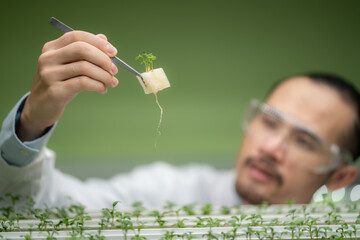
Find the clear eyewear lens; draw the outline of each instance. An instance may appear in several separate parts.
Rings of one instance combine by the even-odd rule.
[[[257,100],[252,100],[248,110],[244,115],[243,128],[247,131],[247,135],[258,142],[258,143],[265,144],[282,134],[286,133],[282,141],[283,141],[282,145],[288,159],[292,159],[305,167],[310,169],[318,173],[325,173],[337,167],[344,159],[348,161],[351,157],[348,152],[342,151],[337,145],[328,143],[319,137],[296,120],[282,114],[267,104],[261,103]]]

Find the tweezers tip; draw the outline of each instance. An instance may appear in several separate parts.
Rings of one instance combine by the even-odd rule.
[[[50,24],[54,22],[58,21],[55,17],[51,17],[49,21]]]

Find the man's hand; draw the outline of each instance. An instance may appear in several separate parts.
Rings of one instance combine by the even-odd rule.
[[[61,116],[67,103],[71,100],[79,93],[83,91],[96,91],[103,94],[107,92],[107,86],[112,87],[117,87],[118,81],[114,76],[118,71],[117,67],[113,64],[110,58],[116,55],[117,51],[107,40],[105,36],[101,34],[97,35],[81,31],[72,31],[53,41],[46,43],[38,60],[38,65],[31,91],[27,99],[18,124],[16,127],[16,133],[21,141],[31,141],[41,136],[44,132],[46,128],[54,124]]]

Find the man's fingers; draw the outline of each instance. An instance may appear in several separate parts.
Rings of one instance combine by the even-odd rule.
[[[63,79],[68,79],[79,76],[85,76],[103,83],[104,84],[111,87],[116,87],[118,83],[118,80],[112,75],[105,71],[101,68],[89,62],[85,61],[80,61],[78,62],[72,63],[70,64],[62,65],[62,69],[63,68],[61,72],[64,73]],[[117,68],[116,70],[115,74],[117,72]]]
[[[114,87],[118,84],[118,80],[106,71],[99,67],[86,61],[79,61],[71,63],[62,65],[56,65],[48,68],[41,73],[42,78],[49,82],[64,81],[77,77],[81,76],[85,76],[103,83],[107,86]]]
[[[118,71],[117,67],[112,63],[111,59],[100,50],[87,43],[83,42],[75,42],[63,48],[45,53],[42,55],[54,55],[46,58],[52,58],[52,64],[57,65],[66,64],[79,61],[87,61],[102,68],[103,69],[113,75],[115,75]]]
[[[103,34],[98,34],[95,36],[97,36],[102,39],[106,41],[108,41],[107,37]]]
[[[97,36],[93,34],[87,32],[81,31],[72,31],[67,33],[66,33],[61,37],[53,41],[46,43],[43,48],[43,52],[59,49],[64,47],[72,43],[77,42],[85,42],[99,49],[111,57],[116,56],[117,52],[116,48],[111,45],[108,41],[104,39],[105,35],[101,34],[101,36]]]
[[[84,91],[95,91],[103,94],[107,92],[107,89],[104,83],[88,77],[86,76],[80,76],[65,81],[62,83],[63,85],[60,91],[63,91],[64,96],[65,95],[72,96]]]

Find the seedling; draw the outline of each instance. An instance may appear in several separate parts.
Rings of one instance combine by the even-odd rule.
[[[346,204],[346,206],[348,210],[348,212],[358,212],[360,200],[356,200],[358,201],[355,201],[351,203]]]
[[[56,234],[57,234],[59,233],[55,230],[47,230],[48,234],[46,240],[56,240],[57,238],[53,236]]]
[[[303,205],[302,208],[302,210],[304,218],[305,223],[307,220],[308,215],[309,217],[309,213],[306,212],[307,206]]]
[[[38,215],[36,215],[34,216],[40,220],[40,223],[38,224],[38,228],[40,231],[43,230],[47,230],[47,227],[52,226],[53,226],[53,221],[49,220],[48,221],[49,216],[48,213],[44,212]]]
[[[291,209],[290,211],[289,209],[288,215],[287,213],[286,217],[291,216],[291,220],[294,221],[296,217],[295,214],[297,210],[295,209]]]
[[[315,226],[313,226],[313,234],[314,232],[315,239],[319,239],[320,237],[321,231],[319,227]]]
[[[213,239],[217,239],[216,235],[212,232],[213,227],[219,227],[223,221],[224,220],[218,219],[214,219],[210,217],[206,218],[199,218],[200,225],[207,227],[209,227],[209,231],[208,232],[205,236],[207,236],[207,239],[209,240]]]
[[[335,203],[332,199],[331,192],[323,194],[322,193],[323,200],[323,204],[324,204],[328,206],[332,209],[333,212],[339,212],[340,210],[335,204]]]
[[[56,218],[64,218],[68,217],[68,213],[65,207],[59,208],[61,207],[55,207],[56,211],[57,212],[53,212],[53,213]]]
[[[273,227],[263,227],[263,231],[264,231],[266,237],[271,240],[276,239],[279,234],[276,233]],[[280,238],[281,240],[281,237]]]
[[[296,202],[296,200],[294,199],[290,199],[288,200],[287,200],[283,203],[290,206],[293,206]]]
[[[238,228],[236,227],[233,228],[233,229],[225,233],[223,232],[221,233],[223,237],[223,239],[226,239],[235,240],[237,236],[237,232]]]
[[[143,203],[139,201],[136,201],[138,202],[134,202],[132,205],[133,209],[133,216],[135,216],[137,220],[138,223],[139,221],[139,217],[141,216],[142,212],[146,210],[144,206],[143,208]]]
[[[165,203],[166,205],[162,208],[170,214],[174,212],[174,208],[176,205],[176,204],[170,201],[166,201]]]
[[[0,229],[2,232],[6,232],[12,230],[13,223],[12,223],[10,219],[9,219],[4,215],[2,216],[1,217],[1,229]]]
[[[33,198],[30,196],[26,196],[26,205],[28,209],[34,209],[35,202]]]
[[[197,221],[195,226],[193,226],[197,228],[201,228],[205,227],[206,223],[206,218],[197,217],[198,220]]]
[[[178,219],[176,223],[177,224],[172,225],[175,227],[180,228],[185,228],[186,226],[184,222],[188,220],[187,218],[182,218],[184,219]]]
[[[318,218],[311,218],[309,219],[307,220],[309,221],[305,221],[305,225],[309,228],[306,230],[308,230],[310,237],[310,239],[313,239],[313,233],[315,232],[314,229],[313,225],[316,224],[317,220],[318,222]]]
[[[253,226],[257,226],[263,224],[263,219],[261,215],[257,214],[252,214],[246,219],[251,221],[250,225]]]
[[[195,211],[194,211],[196,204],[197,203],[193,203],[185,205],[182,207],[182,209],[187,215],[195,215]]]
[[[19,222],[21,219],[25,219],[25,217],[22,213],[18,212],[16,212],[13,218],[15,219],[17,224],[17,228],[20,228]]]
[[[231,217],[231,220],[228,221],[228,225],[229,224],[234,227],[240,227],[242,223],[242,222],[247,216],[246,214],[242,214],[240,217],[234,216]]]
[[[173,240],[176,236],[174,233],[174,231],[166,231],[165,235],[160,239],[163,240]]]
[[[161,134],[160,127],[162,120],[163,113],[163,109],[158,101],[157,92],[166,88],[170,87],[170,84],[164,71],[162,68],[153,69],[153,61],[157,59],[153,54],[144,52],[140,53],[134,60],[140,60],[143,65],[144,63],[146,72],[142,73],[140,78],[138,75],[137,77],[146,94],[154,93],[156,102],[160,110],[160,118],[157,129],[157,134],[155,142],[155,149],[157,146],[157,142],[158,138]]]
[[[204,204],[206,205],[202,207],[201,210],[203,214],[203,215],[207,215],[211,214],[212,210],[212,204],[208,203],[206,204]]]
[[[247,239],[251,240],[252,235],[254,232],[254,230],[250,227],[248,226],[246,230],[245,231],[245,235]]]
[[[77,216],[81,216],[85,214],[85,206],[84,206],[81,204],[73,204],[69,207],[68,211],[69,209],[69,212],[77,214],[75,215]]]
[[[140,233],[141,229],[145,228],[144,227],[144,225],[142,224],[138,226],[137,229],[133,229],[135,236],[130,239],[133,240],[145,240],[148,239],[144,236],[141,236]]]
[[[274,218],[270,221],[270,225],[279,225],[280,221],[280,219],[278,218]]]
[[[129,214],[127,213],[121,214],[123,213],[119,213],[118,215],[119,219],[115,220],[120,224],[115,227],[123,229],[124,233],[124,240],[127,240],[127,233],[129,229],[133,229],[133,223]]]
[[[330,224],[337,224],[341,222],[342,222],[341,216],[337,214],[336,214],[332,211],[327,213],[328,218],[325,222],[325,223]]]
[[[285,227],[285,229],[290,231],[291,235],[291,239],[294,239],[295,237],[296,225],[292,224],[292,225]]]
[[[155,56],[151,53],[147,53],[144,51],[136,57],[135,60],[140,61],[142,65],[143,63],[145,66],[146,72],[153,70],[153,61],[156,60],[156,56]]]
[[[227,206],[222,206],[220,210],[221,214],[226,215],[230,214],[231,212],[231,208]]]
[[[339,232],[341,235],[341,237],[345,238],[346,234],[348,233],[347,228],[348,230],[348,225],[345,223],[343,224],[337,229],[336,228],[336,232]]]
[[[112,209],[107,208],[103,208],[103,213],[105,216],[106,217],[109,219],[111,218],[111,225],[114,226],[115,216],[115,209],[116,205],[120,202],[119,201],[115,201],[114,203],[113,201],[112,208]]]
[[[167,78],[165,73],[162,68],[154,69],[153,66],[153,61],[157,59],[156,58],[153,54],[144,52],[140,53],[135,59],[145,65],[145,72],[141,74],[141,79],[138,75],[137,77],[144,90],[146,94],[154,93],[156,95],[157,92],[166,88],[170,87],[170,84]]]
[[[230,239],[231,238],[230,235],[231,237],[230,233],[226,232],[221,232],[221,235],[223,240]]]
[[[79,239],[77,237],[78,235],[80,238],[81,240],[84,236],[84,231],[88,229],[89,228],[84,227],[85,220],[86,221],[91,220],[91,218],[92,217],[83,215],[81,216],[75,216],[71,223],[71,231],[70,235],[75,239]]]
[[[72,224],[71,219],[70,217],[65,217],[63,218],[55,225],[54,226],[55,229],[60,230],[62,226],[62,225],[66,228],[67,228]]]
[[[32,236],[33,235],[27,234],[25,235],[24,236],[25,240],[32,240],[33,239]],[[1,237],[0,235],[0,238],[1,239],[4,239],[2,238]]]
[[[360,228],[355,225],[356,224],[352,224],[350,225],[353,230],[354,235],[354,239],[357,239],[357,232],[358,230],[359,232]]]
[[[328,238],[328,232],[332,230],[330,227],[326,226],[324,227],[319,227],[319,230],[326,239]]]
[[[166,212],[161,213],[157,210],[153,210],[150,214],[150,216],[154,216],[155,218],[155,223],[156,221],[159,225],[159,227],[164,227],[164,226],[167,221],[163,220],[163,218],[166,213]]]
[[[21,196],[19,195],[12,195],[11,193],[8,193],[4,195],[7,196],[9,198],[10,198],[12,206],[15,207],[16,203],[17,202],[19,201]]]
[[[103,219],[103,217],[98,224],[100,227],[98,231],[99,231],[100,234],[102,230],[106,228],[107,224],[109,223],[107,219]]]
[[[15,211],[13,206],[8,206],[10,207],[5,207],[1,208],[2,214],[4,216],[7,218],[10,218],[11,216]]]
[[[267,209],[269,205],[270,204],[266,201],[264,201],[259,205],[258,206],[258,212],[261,213],[263,209]]]
[[[190,240],[195,239],[195,236],[193,236],[192,232],[188,232],[190,233],[184,233],[182,236],[183,240],[184,239]]]
[[[32,234],[34,225],[33,224],[29,224],[28,226],[29,234],[27,234],[24,236],[25,240],[32,240]]]
[[[90,239],[88,240],[105,240],[106,239],[105,236],[103,236],[98,233],[94,234],[89,234],[88,238]]]
[[[81,215],[79,216],[75,216],[73,220],[74,224],[73,223],[72,229],[74,229],[75,227],[76,232],[81,236],[79,237],[83,237],[83,232],[89,228],[85,228],[84,225],[85,221],[87,221],[91,220],[91,216]]]
[[[254,233],[257,238],[257,239],[261,240],[264,239],[264,235],[267,233],[262,230],[254,230]]]

